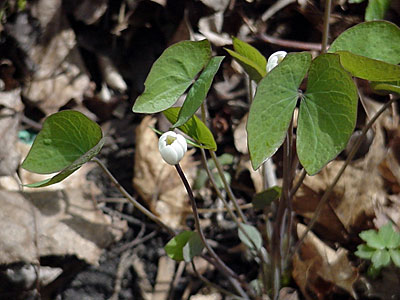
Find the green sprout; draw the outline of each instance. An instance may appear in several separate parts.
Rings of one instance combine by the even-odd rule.
[[[372,263],[368,270],[368,274],[374,276],[378,274],[382,268],[388,266],[392,261],[395,266],[400,267],[400,233],[394,230],[391,222],[380,228],[379,231],[373,230],[368,230],[361,232],[359,236],[367,243],[359,245],[355,254],[362,259],[371,260]]]

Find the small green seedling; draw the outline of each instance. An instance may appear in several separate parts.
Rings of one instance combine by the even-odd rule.
[[[400,267],[400,233],[393,230],[392,223],[389,223],[379,229],[379,231],[373,230],[368,230],[361,232],[359,236],[367,243],[359,245],[355,254],[359,257],[363,259],[371,260],[372,263],[368,270],[368,274],[375,277],[380,272],[381,268],[388,266],[392,261],[396,267]]]

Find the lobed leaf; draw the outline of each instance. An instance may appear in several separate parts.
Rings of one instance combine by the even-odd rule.
[[[390,256],[394,264],[398,267],[400,267],[400,250],[398,249],[389,249]]]
[[[365,244],[360,244],[362,245],[358,245],[357,250],[355,253],[355,255],[363,259],[371,259],[376,250],[375,248],[372,248]]]
[[[385,247],[384,243],[381,238],[375,230],[368,230],[364,231],[359,234],[360,238],[366,242],[369,247],[377,249],[384,249]]]
[[[393,227],[391,222],[390,222],[380,228],[378,232],[379,237],[383,244],[386,248],[398,248],[400,245],[400,233],[394,231]]]
[[[390,263],[390,256],[389,252],[385,249],[379,249],[381,250],[376,250],[371,259],[372,263],[373,263],[374,267],[378,269],[389,265]]]
[[[211,48],[210,43],[206,40],[200,41],[184,41],[173,45],[166,49],[153,65],[145,82],[145,90],[143,94],[137,98],[133,107],[133,112],[144,113],[154,113],[162,111],[172,106],[192,83],[196,76],[207,64],[211,57]]]

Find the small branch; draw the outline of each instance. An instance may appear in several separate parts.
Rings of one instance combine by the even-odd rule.
[[[323,32],[322,40],[321,53],[325,53],[327,49],[328,42],[329,36],[329,24],[331,12],[332,1],[330,0],[326,0],[325,5],[324,17]]]
[[[233,286],[236,290],[243,298],[248,299],[248,297],[237,280],[238,276],[221,260],[208,243],[205,237],[202,229],[200,225],[200,220],[198,212],[197,207],[191,187],[184,174],[179,164],[176,164],[175,166],[178,173],[179,174],[188,194],[191,204],[193,212],[195,222],[195,226],[204,245],[207,250],[214,261],[219,270],[224,273]]]
[[[99,159],[95,157],[91,160],[95,162],[96,162],[105,173],[110,179],[116,187],[127,200],[132,203],[135,208],[136,208],[150,219],[168,231],[172,236],[176,236],[176,232],[174,230],[164,223],[155,215],[146,208],[143,206],[126,191],[120,184],[107,168]]]
[[[316,222],[321,212],[323,207],[327,202],[331,193],[344,172],[347,167],[350,163],[360,146],[368,131],[379,117],[387,108],[391,106],[393,102],[398,98],[392,97],[389,101],[382,106],[371,119],[362,130],[361,134],[351,149],[349,154],[345,162],[341,168],[336,175],[333,181],[323,195],[317,206],[312,218],[309,223],[305,231],[296,244],[292,253],[292,254],[296,253],[299,248],[303,242],[308,233],[312,229]]]
[[[321,49],[321,44],[319,43],[311,43],[298,41],[288,40],[278,38],[265,34],[262,33],[257,35],[257,38],[265,42],[283,47],[302,50],[311,50],[320,51]],[[247,42],[251,42],[252,40],[248,39],[244,40]]]

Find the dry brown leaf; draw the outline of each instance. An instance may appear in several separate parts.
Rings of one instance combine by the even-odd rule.
[[[0,109],[0,138],[1,142],[0,153],[0,176],[13,175],[18,167],[20,160],[20,156],[16,149],[21,113],[24,107],[21,100],[20,93],[20,89],[15,89],[8,92],[0,92],[0,104],[3,108]]]
[[[374,209],[378,203],[383,203],[385,198],[382,179],[379,173],[378,167],[385,153],[382,133],[378,123],[374,139],[369,151],[365,157],[354,162],[348,166],[329,198],[328,204],[325,205],[318,219],[318,224],[314,229],[328,239],[336,241],[343,241],[347,239],[347,234],[353,232],[358,232],[365,228],[366,222],[374,217]],[[302,186],[294,197],[294,208],[297,213],[309,219],[312,217],[316,207],[323,194],[344,163],[343,161],[332,161],[321,172],[316,175],[311,177],[307,176]]]
[[[150,127],[154,127],[156,120],[150,116],[146,116],[136,130],[136,147],[133,185],[137,191],[150,208],[152,212],[160,216],[161,220],[172,228],[181,228],[184,224],[187,215],[188,197],[183,184],[175,168],[163,161],[158,149],[158,137]],[[192,159],[191,155],[192,151],[188,151],[180,163],[181,166],[189,182],[192,183],[196,172],[195,164]]]
[[[23,96],[35,103],[47,114],[54,113],[62,106],[72,99],[78,102],[82,101],[83,93],[88,89],[90,81],[76,45],[76,37],[63,12],[60,0],[41,0],[33,3],[31,9],[32,15],[38,19],[42,32],[41,39],[37,41],[29,50],[27,54],[37,67],[37,71],[35,72],[31,81],[27,83],[23,90]]]
[[[340,248],[335,251],[324,243],[313,233],[309,232],[304,240],[299,252],[294,256],[293,263],[293,277],[304,295],[309,299],[326,299],[327,295],[332,292],[335,286],[342,288],[354,297],[356,297],[353,285],[357,279],[358,273],[351,265],[347,257],[347,250]],[[306,228],[303,224],[297,224],[297,232],[298,236],[302,236]]]
[[[97,264],[103,249],[121,238],[127,227],[126,222],[111,222],[111,218],[98,210],[94,202],[79,189],[60,191],[43,191],[23,194],[15,192],[0,190],[0,204],[2,208],[0,215],[0,221],[2,229],[0,243],[0,264],[8,264],[23,261],[35,264],[40,256],[61,256],[74,255],[90,264]]]
[[[152,300],[167,300],[172,282],[174,277],[175,271],[176,261],[173,260],[166,256],[160,256],[158,263],[156,281],[153,294],[152,296]]]
[[[248,114],[246,114],[240,121],[239,123],[234,130],[233,134],[234,138],[234,144],[236,149],[243,154],[248,154],[247,137],[246,125],[247,123]]]

